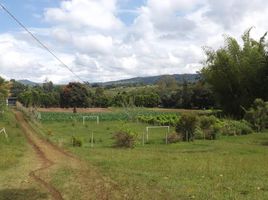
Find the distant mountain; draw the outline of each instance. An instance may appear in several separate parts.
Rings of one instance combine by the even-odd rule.
[[[122,85],[135,84],[139,84],[150,85],[155,84],[161,79],[164,77],[176,77],[174,78],[178,81],[177,82],[181,83],[185,80],[192,83],[197,81],[200,76],[201,75],[195,74],[175,74],[171,75],[164,75],[145,77],[138,77],[127,79],[126,79],[115,81],[106,82],[98,84],[106,86],[109,85]]]
[[[25,79],[23,80],[19,80],[17,81],[24,85],[31,86],[35,86],[40,84],[38,83],[36,83]]]
[[[196,74],[175,74],[171,75],[162,75],[156,76],[142,77],[138,77],[127,79],[120,80],[116,81],[112,81],[99,83],[92,83],[92,85],[99,85],[106,86],[115,85],[113,86],[124,85],[138,84],[147,85],[151,85],[155,84],[161,79],[165,77],[176,77],[174,78],[178,81],[177,82],[181,83],[185,80],[190,83],[196,82],[199,79],[200,75]],[[33,82],[25,79],[23,80],[18,80],[18,82],[28,86],[33,86],[40,85],[40,83]]]

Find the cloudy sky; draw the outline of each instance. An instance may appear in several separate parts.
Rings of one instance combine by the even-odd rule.
[[[201,63],[205,57],[201,47],[206,46],[217,48],[223,45],[224,41],[223,35],[230,35],[239,38],[246,29],[254,26],[252,36],[258,38],[268,30],[268,4],[267,0],[154,0],[25,0],[0,0],[0,2],[4,5],[15,15],[42,41],[76,73],[84,80],[91,82],[116,80],[138,76],[147,76],[163,74],[194,73],[202,67]],[[45,51],[26,33],[0,9],[0,75],[6,78],[27,79],[38,82],[48,79],[56,83],[64,83],[70,81],[77,81],[77,78],[61,65]]]

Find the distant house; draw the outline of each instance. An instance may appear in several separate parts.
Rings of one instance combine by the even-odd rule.
[[[10,106],[16,106],[17,98],[18,97],[8,97],[7,101],[7,105]]]

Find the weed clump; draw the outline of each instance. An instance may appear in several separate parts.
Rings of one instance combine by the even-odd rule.
[[[180,119],[178,123],[176,125],[176,131],[181,137],[183,141],[193,141],[194,139],[194,133],[197,126],[198,120],[197,116],[194,114],[183,114]]]
[[[249,110],[246,110],[246,112],[244,118],[249,122],[256,131],[260,132],[264,130],[266,128],[268,128],[268,102],[265,102],[261,99],[256,99]]]
[[[218,122],[220,121],[214,116],[200,116],[198,120],[198,126],[195,131],[195,138],[198,139],[206,139],[213,140],[217,139],[217,137],[220,131],[220,128]]]
[[[82,140],[74,137],[73,135],[72,137],[72,146],[75,147],[81,147],[82,145]]]
[[[167,141],[170,145],[172,143],[176,143],[180,141],[180,138],[178,134],[176,133],[172,133],[170,134],[169,134],[167,138]]]
[[[53,136],[53,132],[50,130],[48,130],[47,135],[49,136]]]
[[[137,136],[138,135],[129,129],[124,129],[126,130],[121,130],[115,133],[114,134],[113,138],[115,139],[115,147],[119,147],[123,148],[121,147],[128,148],[134,148],[136,142]]]
[[[248,122],[244,121],[245,120],[240,121],[230,120],[226,120],[222,122],[221,125],[220,132],[221,130],[222,135],[236,136],[239,135],[245,135],[249,134],[253,132],[253,130]]]

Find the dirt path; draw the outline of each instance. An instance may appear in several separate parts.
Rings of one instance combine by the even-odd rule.
[[[28,141],[34,149],[41,163],[41,167],[37,169],[32,170],[29,175],[49,192],[53,199],[58,200],[69,199],[73,199],[74,197],[69,196],[71,191],[69,190],[75,190],[80,197],[76,199],[122,199],[122,193],[117,185],[110,180],[104,177],[92,166],[88,166],[88,164],[69,153],[39,137],[25,119],[21,112],[15,112],[15,116],[21,127]],[[56,185],[51,183],[53,179],[53,174],[62,169],[68,168],[72,173],[65,177],[68,180],[59,180],[60,184]]]

